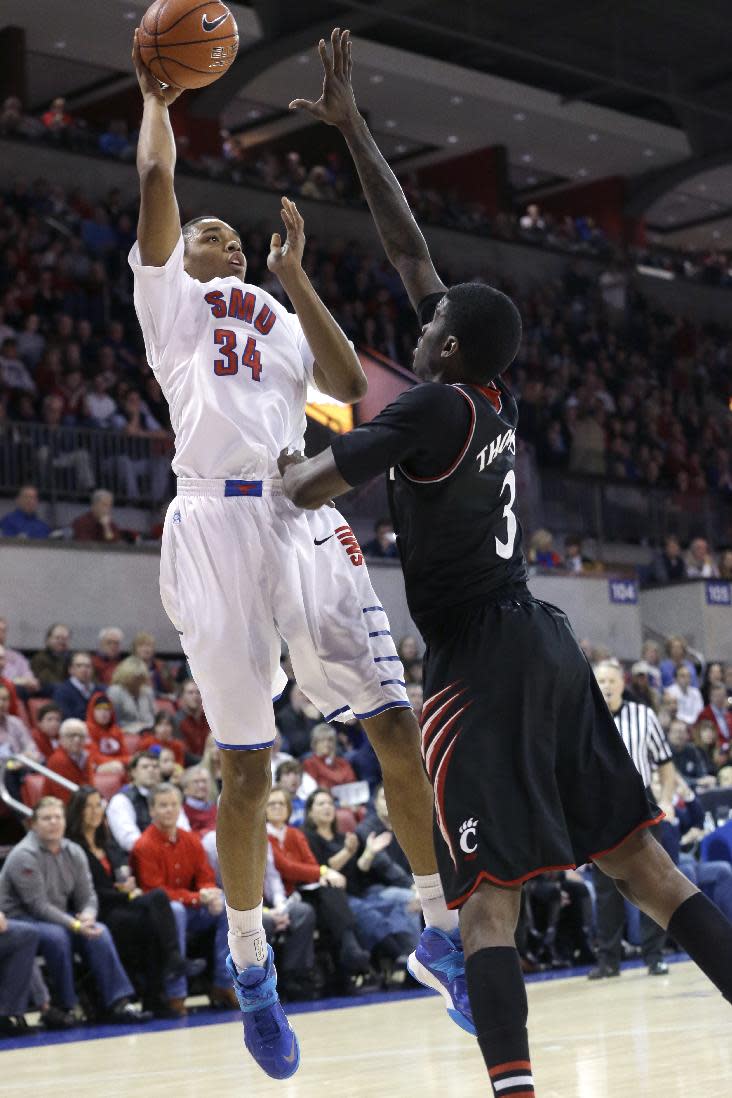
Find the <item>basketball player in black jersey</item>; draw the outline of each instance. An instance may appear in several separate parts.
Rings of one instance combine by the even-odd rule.
[[[447,289],[440,280],[399,185],[358,112],[350,85],[351,50],[348,32],[333,31],[330,51],[320,42],[325,78],[321,99],[291,104],[342,130],[387,254],[398,271],[423,325],[412,368],[420,381],[370,422],[335,440],[332,448],[309,460],[281,457],[285,491],[299,506],[315,507],[380,473],[387,472],[409,608],[426,641],[422,755],[435,792],[435,843],[448,906],[459,909],[470,1000],[478,1038],[495,1093],[503,1098],[535,1095],[527,1034],[527,1002],[514,938],[522,882],[549,869],[569,868],[592,861],[615,880],[622,893],[672,934],[722,992],[732,1000],[732,925],[675,867],[648,829],[664,815],[650,801],[563,612],[533,598],[528,589],[515,503],[516,402],[501,376],[518,351],[521,329],[519,313],[508,297],[483,284],[463,284]],[[409,965],[420,977],[419,949]]]

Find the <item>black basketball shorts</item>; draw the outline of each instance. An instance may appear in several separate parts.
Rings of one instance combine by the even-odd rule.
[[[482,880],[513,887],[544,871],[573,868],[613,849],[636,830],[658,822],[663,814],[647,797],[643,783],[625,747],[589,666],[562,611],[535,599],[523,588],[517,593],[498,597],[493,603],[451,611],[437,627],[430,627],[425,662],[425,700],[422,718],[422,748],[426,767],[435,791],[435,840],[440,872],[449,908],[460,908]]]

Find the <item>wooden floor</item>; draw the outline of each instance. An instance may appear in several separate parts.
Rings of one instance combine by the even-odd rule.
[[[239,1021],[28,1049],[0,1053],[0,1092],[3,1098],[52,1095],[56,1098],[156,1098],[170,1095],[179,1098],[336,1098],[471,1098],[490,1094],[484,1067],[475,1041],[449,1023],[437,997],[430,997],[298,1015],[294,1018],[304,1057],[296,1077],[284,1083],[267,1080],[252,1063],[242,1046]],[[538,1098],[712,1098],[732,1091],[732,1046],[729,1007],[693,965],[677,964],[669,977],[648,978],[644,968],[625,972],[620,979],[591,985],[582,977],[529,985],[533,1064]]]

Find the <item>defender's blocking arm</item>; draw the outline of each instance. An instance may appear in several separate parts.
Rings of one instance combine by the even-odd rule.
[[[300,99],[292,100],[290,109],[304,109],[323,122],[337,127],[345,138],[357,169],[363,190],[388,258],[399,273],[412,303],[415,308],[427,295],[447,289],[434,268],[426,242],[413,216],[399,182],[381,153],[356,105],[351,82],[352,65],[350,32],[336,27],[331,34],[331,53],[322,39],[318,47],[324,71],[323,92],[317,102]]]
[[[175,141],[167,109],[181,95],[182,89],[162,86],[143,63],[140,54],[137,31],[135,31],[132,58],[143,99],[143,113],[137,151],[137,168],[140,179],[141,201],[137,233],[142,263],[151,266],[164,266],[174,249],[181,232],[180,218],[174,190],[174,173],[176,158]]]

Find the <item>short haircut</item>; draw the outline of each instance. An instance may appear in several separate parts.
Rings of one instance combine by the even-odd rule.
[[[222,219],[212,214],[198,216],[190,220],[183,225],[181,230],[184,242],[184,250],[188,245],[196,236],[196,228],[201,222],[210,221],[220,221],[225,224]]]
[[[103,628],[99,631],[98,638],[99,642],[101,642],[108,638],[115,638],[121,643],[124,639],[124,634],[121,628],[113,626]]]
[[[60,737],[70,734],[83,734],[86,738],[88,734],[88,730],[85,722],[77,718],[70,717],[64,720],[60,727],[59,733]]]
[[[45,717],[51,713],[56,713],[61,717],[63,714],[61,709],[56,703],[47,703],[40,707],[37,714],[37,720],[38,722],[42,721]]]
[[[458,341],[461,356],[467,372],[471,378],[479,382],[487,382],[499,375],[511,364],[519,349],[522,331],[522,324],[520,314],[514,302],[499,290],[481,283],[460,283],[450,288],[445,296],[447,301],[446,318],[449,331]]]
[[[149,798],[149,806],[153,807],[158,797],[172,793],[176,796],[179,801],[182,801],[182,795],[180,790],[177,786],[170,782],[162,782],[157,785],[150,791]]]
[[[160,761],[157,754],[149,750],[143,750],[134,754],[130,760],[129,767],[130,772],[133,771],[141,759],[150,759],[156,762]]]
[[[32,810],[32,820],[35,821],[43,808],[53,806],[59,806],[64,812],[64,803],[60,798],[50,795],[42,796]]]
[[[280,782],[283,775],[290,773],[302,774],[302,765],[297,759],[291,759],[289,760],[284,760],[277,768],[275,777],[277,782]]]
[[[624,669],[618,660],[614,657],[612,658],[604,659],[595,664],[593,669],[596,674],[603,670],[610,670],[616,673],[624,679]]]
[[[329,738],[337,739],[335,729],[329,724],[325,722],[321,722],[313,727],[311,731],[310,738],[311,746],[315,744],[318,740]]]

